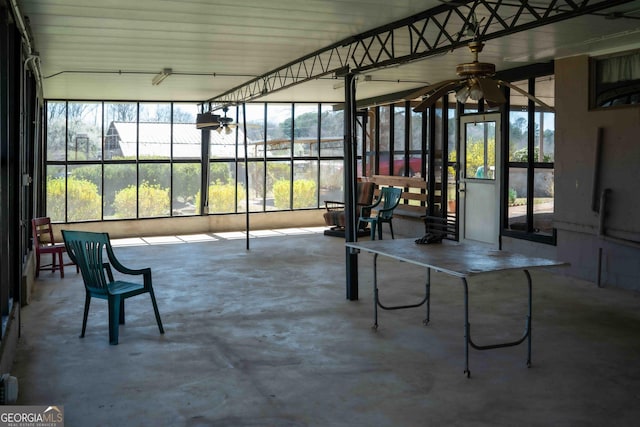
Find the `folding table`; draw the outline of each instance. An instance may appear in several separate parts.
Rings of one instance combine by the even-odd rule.
[[[479,350],[485,350],[515,346],[527,341],[527,366],[531,366],[532,281],[529,270],[536,268],[554,267],[568,264],[554,260],[528,256],[495,249],[483,244],[473,244],[445,241],[434,244],[417,244],[414,239],[388,240],[348,242],[345,245],[353,250],[373,253],[374,318],[374,329],[378,328],[378,307],[387,310],[393,310],[419,307],[426,304],[425,326],[429,321],[431,274],[431,270],[438,271],[461,279],[464,291],[465,373],[469,378],[469,347]],[[469,313],[468,280],[471,276],[509,270],[522,270],[526,276],[528,287],[528,310],[525,331],[522,337],[516,341],[487,345],[478,345],[473,342],[470,333]],[[424,299],[416,304],[397,306],[385,306],[380,302],[377,275],[377,259],[380,255],[427,268],[426,286]]]

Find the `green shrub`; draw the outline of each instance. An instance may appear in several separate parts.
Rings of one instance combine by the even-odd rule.
[[[515,189],[511,188],[510,187],[508,193],[509,205],[514,205],[517,198],[517,193]]]
[[[161,188],[158,186],[151,185],[147,182],[144,182],[139,186],[137,195],[139,208],[139,217],[151,217],[168,216],[170,207],[169,190]],[[115,196],[114,204],[115,214],[117,218],[136,218],[136,186],[132,185],[118,192]]]
[[[210,185],[208,189],[209,199],[209,213],[232,213],[236,211],[236,189],[232,183],[224,184],[218,181],[214,184]],[[237,200],[244,200],[246,196],[244,188],[241,184],[238,184],[237,189]],[[200,192],[198,192],[196,196],[196,208],[199,209],[200,203]]]
[[[299,179],[294,181],[293,190],[293,209],[312,207],[317,207],[317,200],[316,183],[312,180]],[[282,179],[275,182],[273,186],[274,202],[275,207],[282,209],[288,209],[290,206],[290,181]]]
[[[95,219],[100,219],[102,201],[98,191],[98,187],[93,183],[86,180],[69,177],[66,181],[67,187],[65,192],[65,178],[51,178],[47,180],[47,215],[54,221],[65,221],[65,195],[68,202],[68,221],[77,221]]]

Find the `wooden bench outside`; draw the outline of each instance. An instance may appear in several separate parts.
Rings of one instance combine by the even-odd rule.
[[[389,176],[385,175],[375,175],[364,179],[375,182],[377,187],[374,193],[375,198],[378,196],[380,187],[397,187],[403,189],[402,196],[400,203],[394,212],[394,217],[398,217],[403,219],[420,221],[424,226],[425,233],[436,232],[444,235],[445,239],[457,240],[457,229],[455,213],[449,213],[445,218],[437,215],[428,217],[428,187],[425,179],[417,177]],[[435,190],[435,211],[440,212],[442,196],[441,185],[438,183]]]
[[[427,183],[424,178],[380,175],[373,175],[369,180],[375,182],[377,187],[373,196],[377,197],[380,191],[380,187],[391,187],[402,188],[402,194],[400,203],[394,212],[394,216],[396,216],[423,221],[427,213]]]

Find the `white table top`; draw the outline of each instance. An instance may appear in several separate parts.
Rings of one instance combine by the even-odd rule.
[[[462,244],[445,240],[439,244],[416,244],[414,239],[405,239],[347,242],[345,246],[368,252],[385,256],[443,272],[454,276],[464,278],[474,275],[492,272],[517,269],[521,270],[545,267],[568,265],[564,262],[544,258],[534,257],[493,249],[481,244]]]

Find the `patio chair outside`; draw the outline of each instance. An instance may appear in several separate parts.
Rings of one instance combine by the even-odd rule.
[[[160,334],[165,334],[159,313],[152,285],[151,268],[131,269],[124,266],[117,260],[113,251],[108,233],[101,233],[63,230],[62,232],[65,244],[69,255],[80,268],[84,282],[86,294],[82,330],[80,337],[84,337],[90,303],[92,297],[108,300],[109,343],[113,345],[118,344],[119,324],[125,324],[125,299],[149,292]],[[143,284],[114,279],[111,267],[124,275],[142,275]],[[106,251],[108,262],[104,262],[102,254]]]
[[[360,221],[372,224],[371,225],[371,240],[375,240],[375,233],[377,228],[379,239],[382,240],[382,223],[388,223],[391,231],[392,239],[394,239],[394,235],[392,223],[393,212],[398,205],[402,195],[402,188],[384,187],[380,191],[380,195],[374,204],[362,208],[362,212],[360,216]],[[369,217],[365,215],[365,209],[376,211],[375,215]]]
[[[324,232],[327,235],[344,237],[345,224],[345,206],[343,201],[325,201],[325,205],[326,211],[323,215],[326,224],[331,229]],[[371,205],[376,185],[374,182],[357,182],[356,193],[356,210],[357,214],[364,214],[369,217],[370,211],[366,209],[362,212],[361,208]],[[366,223],[362,224],[359,222],[359,218],[356,218],[357,233],[364,232],[366,236]]]

